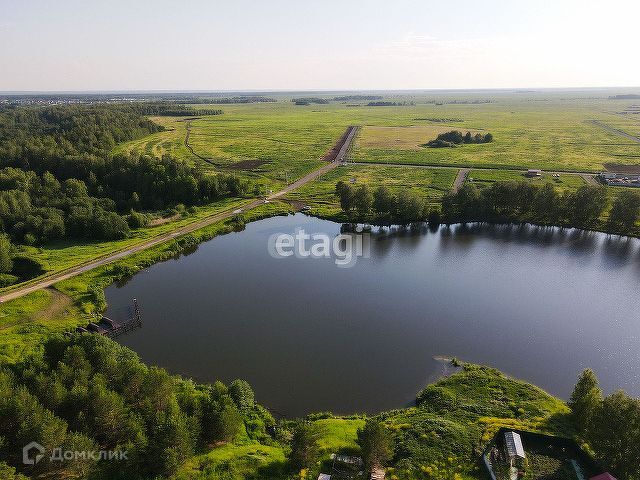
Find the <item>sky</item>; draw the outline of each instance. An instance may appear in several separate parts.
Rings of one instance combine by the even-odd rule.
[[[526,0],[443,1],[421,0],[94,0],[0,0],[0,91],[263,90],[370,90],[640,86],[640,69],[637,21],[640,16],[639,0]]]

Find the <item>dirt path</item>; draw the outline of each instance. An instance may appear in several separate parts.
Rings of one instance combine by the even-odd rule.
[[[49,288],[47,289],[52,296],[51,302],[47,306],[46,308],[36,313],[34,317],[35,320],[49,320],[57,318],[60,315],[72,304],[72,298],[53,288]]]
[[[351,162],[350,165],[369,165],[391,167],[404,167],[434,169],[441,169],[458,170],[463,169],[493,171],[501,171],[526,173],[527,169],[525,168],[499,168],[484,166],[465,167],[454,165],[424,164],[396,163],[374,162]],[[547,174],[576,175],[590,175],[590,172],[578,171],[561,171],[545,170],[542,172]]]
[[[209,164],[214,166],[218,166],[216,163],[196,153],[192,147],[189,142],[191,131],[191,124],[194,119],[185,120],[186,133],[185,137],[184,144],[186,148],[190,151],[190,153],[199,159]]]
[[[452,191],[455,193],[457,193],[464,183],[471,169],[469,168],[464,168],[459,170],[456,178],[453,184]]]
[[[583,174],[581,176],[588,185],[600,185],[600,184],[595,178],[593,175]]]
[[[254,199],[241,207],[234,210],[229,210],[215,214],[170,232],[142,242],[130,248],[76,266],[54,274],[25,286],[16,289],[0,295],[0,302],[8,301],[51,286],[56,283],[73,277],[98,267],[118,260],[186,234],[208,226],[214,223],[228,219],[235,215],[252,209],[264,204],[265,199]],[[357,131],[357,127],[350,127],[351,131],[345,138],[340,140],[342,144],[335,161],[326,164],[304,176],[277,192],[267,197],[268,200],[276,199],[318,178],[325,173],[337,167],[344,158]]]
[[[640,143],[640,137],[634,136],[625,132],[610,126],[601,122],[597,120],[589,120],[588,122],[600,127],[601,128],[621,137],[626,138],[635,142]]]

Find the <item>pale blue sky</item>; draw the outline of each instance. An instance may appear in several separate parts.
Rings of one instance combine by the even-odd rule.
[[[0,91],[33,90],[200,90],[385,89],[640,86],[639,42],[636,31],[640,10],[639,0],[474,1],[390,0],[351,1],[323,0],[207,0],[172,1],[162,0],[82,0],[0,0]]]

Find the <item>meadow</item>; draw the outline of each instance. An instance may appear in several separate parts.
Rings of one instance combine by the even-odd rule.
[[[444,193],[452,187],[458,167],[473,168],[466,177],[481,187],[497,180],[524,180],[539,183],[551,182],[559,191],[578,189],[586,181],[578,175],[550,176],[549,171],[575,171],[596,172],[612,165],[640,166],[640,144],[602,126],[632,135],[640,133],[640,115],[623,113],[633,106],[632,100],[608,100],[608,92],[587,97],[583,94],[545,91],[520,94],[506,92],[390,94],[384,100],[408,103],[401,106],[380,107],[368,106],[366,101],[334,102],[302,106],[294,105],[286,95],[278,95],[278,102],[223,105],[224,114],[192,117],[150,117],[153,121],[165,127],[164,131],[118,145],[112,153],[137,153],[155,156],[170,155],[210,172],[230,172],[257,183],[263,192],[274,191],[322,165],[324,157],[349,125],[362,125],[351,152],[349,165],[340,167],[288,195],[290,199],[309,205],[313,214],[330,217],[340,213],[334,193],[335,183],[340,180],[366,184],[373,188],[384,184],[393,191],[408,189],[422,195],[429,204],[436,206]],[[238,206],[243,200],[235,199],[197,208],[188,216],[154,226],[135,230],[130,238],[112,242],[60,242],[40,247],[21,247],[24,253],[40,261],[50,273],[130,247],[143,240],[167,232],[216,212]],[[492,132],[494,139],[492,143],[463,145],[453,148],[426,148],[423,143],[452,128],[464,132]],[[539,168],[545,171],[541,179],[525,179],[518,169]],[[409,168],[409,165],[451,167],[447,169]],[[207,110],[210,105],[195,105],[196,110]],[[190,149],[185,144],[188,131]]]
[[[320,105],[295,106],[284,96],[277,103],[259,104],[223,105],[224,115],[198,117],[191,122],[190,143],[197,154],[226,167],[243,160],[267,161],[256,169],[239,172],[277,184],[311,171],[348,125],[363,125],[353,152],[355,162],[464,166],[520,169],[535,168],[556,171],[598,172],[613,164],[640,165],[640,143],[603,128],[593,120],[635,136],[640,133],[640,116],[622,113],[634,102],[627,100],[610,100],[605,93],[588,97],[574,93],[544,92],[523,94],[487,92],[459,94],[431,93],[400,97],[414,104],[400,106],[380,107],[367,106],[365,102],[336,102]],[[184,147],[185,123],[181,117],[160,120],[169,130],[119,146],[116,150],[157,154],[168,153],[189,161],[202,162]],[[420,146],[444,131],[453,130],[493,133],[494,141],[488,144],[466,145],[455,148],[427,148]],[[475,100],[482,100],[490,103],[469,103]],[[205,104],[196,108],[211,108]]]
[[[499,170],[471,169],[467,176],[467,181],[475,184],[480,187],[482,187],[498,181],[523,181],[537,185],[552,184],[557,190],[561,191],[570,190],[568,191],[576,190],[580,187],[586,184],[585,179],[578,175],[562,174],[554,177],[553,174],[544,173],[539,177],[530,177],[521,172],[509,170]]]

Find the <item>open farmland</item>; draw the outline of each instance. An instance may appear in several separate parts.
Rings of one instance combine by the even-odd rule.
[[[633,103],[623,100],[609,100],[605,94],[598,98],[580,98],[578,94],[545,92],[523,94],[492,92],[488,94],[425,94],[388,98],[393,101],[410,101],[414,104],[385,107],[368,106],[364,103],[332,103],[319,105],[297,106],[282,96],[278,102],[265,104],[223,105],[224,115],[199,117],[191,121],[190,143],[195,153],[225,168],[236,165],[242,174],[263,178],[268,182],[283,182],[312,170],[348,125],[363,125],[354,149],[353,159],[357,162],[465,166],[518,169],[537,168],[545,170],[598,172],[610,165],[640,165],[640,143],[603,128],[602,123],[631,135],[640,133],[640,122],[636,115],[619,114]],[[160,120],[169,130],[119,146],[118,150],[155,154],[168,153],[192,162],[202,162],[184,146],[185,123],[181,117]],[[495,140],[489,144],[465,145],[454,148],[428,148],[420,146],[441,133],[451,130],[491,133]],[[491,103],[470,103],[485,98]],[[254,161],[246,164],[249,170],[237,162]],[[207,105],[199,105],[194,108],[212,108]]]
[[[633,119],[611,112],[619,101],[574,101],[558,99],[523,99],[519,101],[512,97],[497,99],[495,103],[478,105],[438,105],[416,106],[415,118],[459,118],[464,120],[448,125],[448,130],[472,131],[477,130],[492,133],[494,140],[491,144],[466,145],[455,148],[394,148],[389,141],[385,147],[386,133],[378,129],[365,126],[356,153],[356,160],[362,162],[383,162],[417,164],[473,166],[501,168],[538,168],[547,170],[596,172],[605,169],[607,164],[640,165],[640,144],[609,131],[592,122],[593,118],[627,132],[634,132],[637,126]],[[404,125],[408,127],[418,124],[428,125],[434,123],[429,120],[414,120]],[[408,136],[398,129],[394,132],[399,139]],[[435,132],[420,143],[433,139],[437,136]],[[442,123],[433,124],[440,130]]]
[[[501,181],[524,181],[533,183],[537,185],[542,185],[548,183],[552,184],[558,191],[575,190],[584,185],[585,181],[580,175],[560,174],[560,177],[555,177],[551,174],[545,173],[540,177],[528,177],[522,172],[506,170],[493,170],[478,169],[470,171],[467,177],[467,182],[472,182],[481,187],[489,185],[494,182]]]
[[[364,128],[361,134],[359,144],[362,149],[389,149],[412,150],[420,151],[424,149],[423,145],[428,140],[435,139],[438,135],[452,130],[452,126],[430,125],[414,125],[406,127],[407,126],[394,127],[368,126]],[[463,132],[469,131],[473,134],[479,133],[479,130],[463,130]]]

